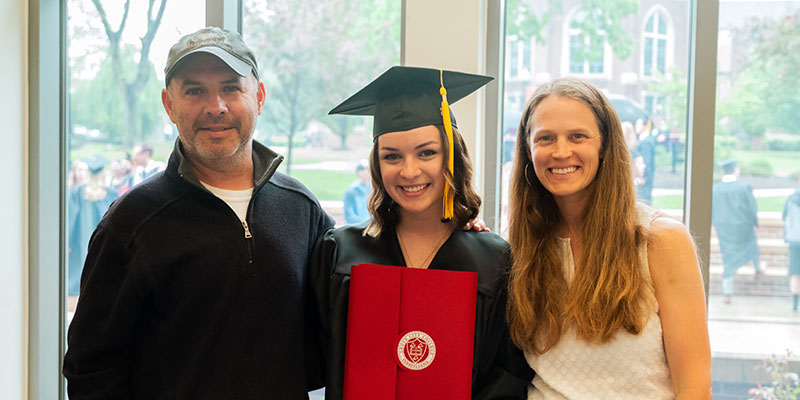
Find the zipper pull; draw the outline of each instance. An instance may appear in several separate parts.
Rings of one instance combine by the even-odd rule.
[[[245,237],[247,239],[253,238],[252,237],[252,236],[247,223],[246,221],[241,221],[244,229]]]

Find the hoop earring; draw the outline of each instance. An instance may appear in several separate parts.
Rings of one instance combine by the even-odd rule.
[[[528,162],[525,167],[524,176],[526,181],[530,186],[534,186],[531,182],[528,177],[528,167],[530,166],[530,162]]]

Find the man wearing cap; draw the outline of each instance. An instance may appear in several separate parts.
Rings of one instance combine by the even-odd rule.
[[[724,269],[722,281],[724,299],[724,303],[731,303],[733,292],[733,277],[741,266],[752,261],[756,278],[761,274],[760,259],[760,251],[755,231],[758,226],[757,213],[757,206],[751,186],[738,180],[740,169],[736,160],[727,160],[720,163],[724,174],[719,182],[715,182],[713,186],[712,209],[712,224],[715,228],[718,236]]]
[[[63,364],[70,398],[283,399],[307,398],[308,390],[317,386],[316,352],[306,339],[315,322],[306,318],[306,264],[316,237],[333,225],[312,194],[298,182],[275,171],[283,158],[251,138],[265,99],[265,88],[259,80],[255,57],[238,34],[215,28],[206,28],[182,38],[169,52],[162,100],[167,113],[180,132],[166,170],[132,189],[114,203],[93,234],[81,282],[81,296],[68,335],[69,348]]]

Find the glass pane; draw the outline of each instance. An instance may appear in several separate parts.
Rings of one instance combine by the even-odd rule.
[[[519,42],[513,39],[510,43],[509,75],[512,77],[515,77],[519,75],[518,65],[519,63]]]
[[[503,144],[504,163],[502,169],[502,214],[500,232],[507,235],[507,190],[512,160],[513,152],[519,121],[527,101],[539,85],[564,75],[595,73],[590,81],[609,97],[623,121],[630,125],[637,140],[632,150],[642,171],[635,181],[639,200],[651,203],[668,214],[678,218],[682,217],[686,120],[686,100],[688,60],[689,1],[643,2],[635,10],[625,11],[608,3],[594,2],[596,8],[587,12],[577,11],[577,6],[591,2],[554,2],[547,0],[521,0],[507,3],[507,17],[506,35],[516,35],[519,40],[531,40],[536,57],[531,60],[531,74],[527,80],[506,80],[504,89]],[[656,69],[654,54],[658,45],[652,38],[662,24],[666,29],[662,37],[667,48],[674,48],[672,54],[663,53],[664,65],[674,66],[663,74],[644,77],[642,72]],[[584,42],[596,47],[593,58],[577,60]],[[650,111],[643,106],[647,95],[653,96]],[[511,100],[521,94],[525,96],[524,103]],[[607,38],[604,32],[621,32],[612,38]],[[585,15],[604,16],[587,21]],[[660,108],[654,103],[662,98],[664,106]],[[645,38],[645,29],[653,33]],[[529,33],[526,37],[520,36],[521,32]],[[584,21],[576,24],[579,17]]]
[[[352,186],[369,185],[369,175],[362,173],[362,184],[356,171],[360,161],[366,162],[372,143],[371,118],[357,118],[350,116],[328,116],[327,112],[388,68],[399,63],[401,0],[374,1],[370,0],[328,0],[313,2],[298,0],[275,1],[247,0],[244,4],[243,36],[256,53],[262,80],[267,90],[267,98],[254,138],[286,157],[279,171],[298,179],[314,193],[338,225],[367,218],[364,195],[350,196],[355,202],[345,210],[345,192]]]
[[[798,51],[792,49],[800,40],[800,1],[722,1],[719,8],[718,81],[714,151],[715,179],[713,190],[710,271],[709,323],[715,367],[715,392],[746,397],[751,388],[776,389],[788,387],[774,384],[767,368],[776,367],[772,373],[800,372],[797,355],[800,350],[800,316],[795,306],[800,288],[800,241],[790,239],[800,231],[792,228],[792,221],[800,224],[800,215],[793,204],[800,204],[796,191],[800,184],[800,94],[797,81]],[[787,359],[788,350],[794,363],[761,366],[768,357],[773,362]]]
[[[663,74],[667,71],[665,71],[666,65],[666,51],[667,39],[658,39],[657,60],[657,64],[658,72]]]
[[[589,63],[589,72],[595,74],[600,74],[604,72],[604,59],[605,47],[602,41],[596,41],[590,43],[593,48],[593,56]]]
[[[523,48],[522,63],[522,67],[526,73],[530,73],[531,55],[531,44],[529,40],[525,40],[527,41],[522,41]]]
[[[67,325],[70,321],[79,293],[80,276],[90,235],[111,202],[144,179],[163,169],[176,135],[161,105],[161,90],[165,84],[163,70],[170,46],[184,34],[192,32],[205,25],[205,9],[188,0],[171,0],[164,5],[163,13],[158,12],[161,2],[157,2],[148,17],[148,2],[131,2],[127,17],[123,22],[123,2],[115,1],[92,2],[72,0],[67,2],[67,59],[69,64],[67,144],[68,150],[66,185],[67,295]],[[107,34],[104,24],[117,33]]]
[[[569,72],[575,74],[580,74],[584,72],[583,69],[584,64],[583,60],[579,57],[580,51],[583,46],[583,41],[581,37],[577,35],[570,35],[569,61]]]

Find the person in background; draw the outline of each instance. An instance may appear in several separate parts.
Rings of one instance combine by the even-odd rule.
[[[109,168],[111,173],[110,178],[109,189],[116,192],[120,196],[129,190],[132,185],[131,162],[127,159],[119,159],[112,161]]]
[[[757,206],[752,187],[748,184],[739,181],[740,169],[737,160],[727,160],[721,163],[723,175],[720,181],[714,183],[712,191],[712,224],[715,228],[719,242],[723,266],[723,273],[722,284],[725,303],[731,303],[733,294],[733,279],[740,267],[752,261],[756,280],[762,272],[760,261],[760,251],[755,230],[758,226]]]
[[[309,254],[317,237],[333,225],[313,195],[301,183],[276,171],[283,157],[252,139],[266,97],[254,55],[238,33],[209,26],[181,38],[168,52],[162,101],[166,112],[179,133],[166,170],[135,186],[111,206],[92,237],[81,281],[81,294],[68,334],[68,348],[63,365],[69,399],[307,399],[309,390],[321,387],[320,350],[314,348],[308,334],[318,331],[319,322],[309,317],[307,266]]]
[[[153,153],[153,147],[147,144],[135,145],[133,151],[133,161],[132,186],[138,185],[141,182],[159,172],[164,170],[167,166],[162,162],[156,161],[152,159]]]
[[[510,240],[514,262],[510,273],[508,319],[512,340],[525,351],[526,359],[536,373],[527,399],[709,399],[711,395],[711,360],[703,283],[691,236],[682,224],[635,200],[629,153],[618,116],[605,96],[593,86],[575,78],[562,78],[539,87],[528,104],[521,120],[511,187]]]
[[[793,304],[792,309],[797,313],[800,299],[800,186],[796,191],[788,197],[784,207],[782,215],[784,222],[784,239],[789,245],[789,265],[788,272],[790,279],[790,287]],[[800,177],[797,182],[800,183]]]
[[[370,215],[367,209],[367,198],[371,190],[369,166],[367,160],[360,160],[356,168],[357,178],[345,192],[343,200],[344,217],[347,224],[352,224],[368,220]]]
[[[633,182],[637,191],[640,186],[644,184],[645,180],[645,172],[646,166],[643,159],[638,150],[639,139],[634,127],[630,122],[626,121],[622,123],[622,128],[626,143],[629,151],[632,164]]]
[[[636,187],[637,196],[639,200],[648,204],[652,204],[652,193],[655,174],[655,155],[657,142],[655,132],[651,131],[651,123],[645,123],[641,118],[636,121],[635,129],[638,136],[638,140],[637,153],[642,159],[644,165],[644,169],[641,184]]]
[[[471,394],[473,399],[524,399],[526,387],[532,375],[521,354],[510,342],[505,320],[507,270],[510,265],[510,251],[506,242],[494,233],[462,231],[459,227],[477,216],[481,200],[472,187],[472,166],[466,146],[453,118],[444,117],[442,89],[451,104],[483,86],[493,78],[487,76],[396,65],[332,110],[330,114],[374,115],[372,151],[370,163],[373,191],[369,200],[370,220],[328,231],[316,245],[310,267],[311,280],[323,325],[321,332],[327,360],[325,394],[327,399],[342,399],[343,393],[351,266],[360,263],[399,266],[414,268],[477,272],[478,284]],[[447,128],[452,128],[452,143],[448,137]]]
[[[76,161],[77,169],[88,175],[84,183],[78,184],[70,189],[67,194],[67,209],[68,219],[67,223],[68,241],[68,268],[67,275],[68,287],[67,292],[69,297],[78,296],[80,291],[80,278],[86,256],[91,235],[110,205],[118,196],[117,192],[108,188],[107,183],[107,174],[104,169],[108,162],[103,156],[95,155]]]

